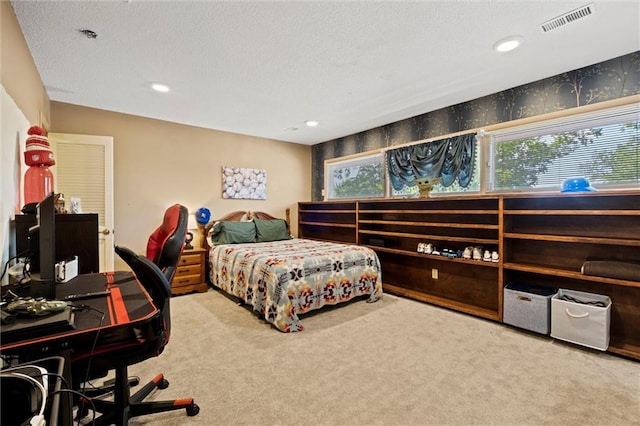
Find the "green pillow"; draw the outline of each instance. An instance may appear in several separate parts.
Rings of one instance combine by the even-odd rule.
[[[215,224],[213,229],[212,238],[214,243],[219,245],[224,244],[247,243],[256,243],[256,227],[252,221],[246,222],[222,221]]]
[[[256,231],[256,242],[266,242],[284,240],[290,239],[290,235],[287,226],[286,221],[282,219],[267,220],[265,219],[254,219]]]

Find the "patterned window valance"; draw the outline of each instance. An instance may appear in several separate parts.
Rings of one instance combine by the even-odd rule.
[[[441,179],[440,184],[445,187],[451,186],[457,179],[460,186],[464,188],[468,186],[472,178],[476,145],[476,134],[472,133],[434,141],[398,148],[387,151],[387,163],[391,184],[395,190],[400,190],[407,186],[415,186],[414,179],[428,177]]]

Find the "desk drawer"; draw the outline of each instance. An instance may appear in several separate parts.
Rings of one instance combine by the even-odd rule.
[[[201,278],[199,274],[197,275],[196,275],[175,276],[172,282],[172,287],[177,287],[191,285],[200,284],[201,282]]]
[[[182,255],[178,263],[178,266],[189,265],[199,265],[201,262],[201,255],[199,254],[194,254],[192,255]]]
[[[199,263],[197,264],[183,266],[179,266],[176,270],[175,275],[175,277],[178,277],[188,275],[199,275],[201,271],[201,266]]]

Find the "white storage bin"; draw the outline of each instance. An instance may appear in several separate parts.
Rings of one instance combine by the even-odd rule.
[[[556,293],[555,289],[544,287],[540,287],[519,283],[509,283],[504,289],[503,318],[503,322],[515,326],[542,334],[548,335],[550,331],[550,315],[551,297]]]
[[[608,296],[571,290],[561,289],[551,298],[551,336],[555,338],[601,350],[606,350],[609,344],[610,332],[610,323],[611,301]],[[591,303],[600,302],[605,306],[598,306]],[[565,295],[569,300],[561,300]]]

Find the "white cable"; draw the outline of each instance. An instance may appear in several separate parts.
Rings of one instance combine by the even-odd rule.
[[[0,377],[19,377],[31,382],[41,391],[42,398],[41,399],[41,404],[39,413],[35,416],[32,417],[32,420],[36,420],[38,422],[36,423],[31,422],[32,425],[36,425],[45,424],[41,422],[44,421],[44,412],[46,407],[47,399],[47,391],[41,383],[37,380],[27,375],[21,373],[15,372],[8,373],[0,373]]]

